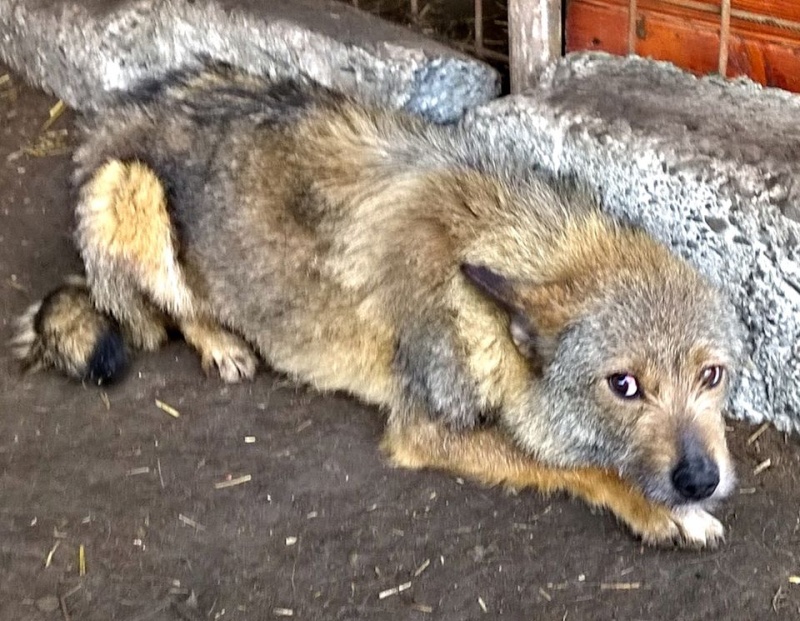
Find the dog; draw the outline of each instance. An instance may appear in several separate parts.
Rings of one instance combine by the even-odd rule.
[[[83,122],[83,142],[75,152],[77,201],[75,237],[87,274],[56,289],[21,318],[15,345],[28,370],[54,367],[73,377],[104,384],[120,377],[133,350],[156,350],[174,329],[200,354],[204,369],[216,369],[226,383],[252,378],[259,361],[321,391],[344,391],[388,413],[382,447],[392,464],[413,469],[436,468],[486,484],[564,492],[611,511],[647,544],[715,547],[725,536],[721,523],[707,511],[735,485],[722,414],[743,355],[741,327],[727,298],[684,261],[639,228],[611,219],[581,185],[538,172],[516,179],[490,158],[476,158],[469,135],[459,126],[435,126],[405,113],[373,107],[304,79],[271,82],[223,65],[176,73],[126,93]]]

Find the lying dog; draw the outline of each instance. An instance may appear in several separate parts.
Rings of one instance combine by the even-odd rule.
[[[16,344],[28,368],[53,366],[77,378],[110,381],[123,370],[130,349],[157,349],[174,327],[228,383],[253,376],[259,355],[271,366],[321,390],[342,390],[389,411],[383,446],[393,464],[411,468],[435,467],[485,483],[565,491],[613,512],[646,542],[712,547],[723,537],[723,527],[705,508],[732,490],[733,478],[721,411],[741,354],[740,329],[730,305],[699,274],[642,231],[612,221],[582,190],[539,174],[517,181],[490,163],[474,164],[468,139],[459,128],[433,126],[406,114],[372,108],[307,82],[273,83],[220,67],[175,75],[131,93],[85,124],[85,141],[76,153],[78,194],[76,239],[86,268],[86,281],[71,281],[49,295],[23,318]]]

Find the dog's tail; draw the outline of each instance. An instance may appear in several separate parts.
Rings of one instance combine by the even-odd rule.
[[[93,303],[89,290],[82,278],[71,278],[60,287],[49,294],[40,302],[31,306],[26,313],[17,320],[17,332],[11,343],[16,356],[22,360],[25,368],[31,371],[47,368],[55,368],[74,378],[101,384],[111,383],[120,378],[127,367],[128,361],[127,347],[119,327],[112,318],[98,310]]]

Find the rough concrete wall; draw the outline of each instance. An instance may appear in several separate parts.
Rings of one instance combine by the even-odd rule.
[[[496,72],[485,64],[344,4],[327,0],[140,0],[0,0],[0,57],[34,83],[58,95],[76,110],[97,107],[108,91],[127,88],[144,77],[154,77],[176,67],[197,64],[201,54],[268,76],[291,75],[299,71],[322,83],[397,108],[404,108],[439,122],[456,121],[468,107],[488,101],[498,94],[499,82]]]
[[[800,430],[800,122],[800,97],[779,90],[763,89],[749,81],[731,83],[712,78],[698,79],[668,64],[639,59],[590,54],[567,57],[549,70],[535,90],[524,96],[503,98],[470,112],[464,122],[476,138],[475,149],[504,154],[509,166],[521,172],[536,165],[558,173],[573,174],[597,187],[609,212],[644,226],[724,288],[732,298],[749,333],[750,361],[734,399],[733,415],[753,421],[774,420],[778,428]]]

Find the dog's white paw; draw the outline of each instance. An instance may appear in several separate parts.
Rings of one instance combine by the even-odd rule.
[[[691,548],[714,548],[724,541],[724,528],[721,522],[707,511],[697,507],[685,507],[672,510],[672,518],[679,532],[678,545]]]

